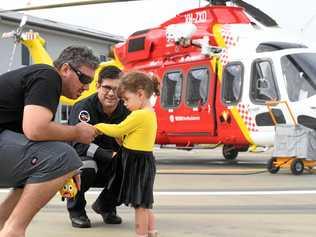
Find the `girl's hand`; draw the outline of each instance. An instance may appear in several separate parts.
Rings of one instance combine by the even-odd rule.
[[[96,129],[96,135],[98,136],[103,134],[100,130]]]

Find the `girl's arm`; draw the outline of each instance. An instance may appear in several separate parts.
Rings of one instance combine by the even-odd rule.
[[[143,118],[140,115],[139,117],[139,113],[132,112],[129,116],[127,116],[125,120],[118,124],[110,124],[100,123],[95,125],[96,128],[101,132],[109,136],[114,137],[120,137],[122,136],[130,133],[136,129],[142,121]]]

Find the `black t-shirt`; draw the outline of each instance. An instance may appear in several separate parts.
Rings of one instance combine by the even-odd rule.
[[[126,107],[124,106],[123,101],[119,101],[118,105],[110,117],[103,112],[102,106],[98,98],[97,93],[96,93],[76,103],[71,110],[68,123],[71,125],[75,125],[81,121],[84,121],[88,123],[93,125],[98,123],[102,123],[117,124],[124,120],[128,115],[130,113]],[[113,150],[118,151],[119,147],[120,147],[117,143],[114,138],[104,135],[100,135],[92,142],[104,149],[109,149]],[[74,142],[73,145],[80,156],[85,156],[86,153],[89,147],[89,145]]]
[[[52,111],[54,115],[57,109],[61,92],[61,84],[62,84],[60,76],[54,68],[48,65],[42,64],[36,64],[5,73],[0,76],[0,131],[6,129],[22,133],[22,124],[24,105],[37,105],[45,107]]]

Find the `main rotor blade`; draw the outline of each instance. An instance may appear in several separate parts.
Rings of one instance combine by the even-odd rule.
[[[235,4],[239,6],[244,8],[246,12],[259,22],[264,25],[269,27],[274,26],[278,26],[277,22],[275,20],[265,13],[258,8],[257,8],[250,4],[242,0],[234,0]]]
[[[232,2],[238,6],[244,8],[247,13],[259,22],[264,25],[269,27],[272,26],[278,26],[277,22],[268,15],[259,9],[248,3],[242,0],[212,0],[209,2],[213,5],[226,5],[226,2]]]
[[[88,5],[94,4],[109,3],[121,2],[136,1],[140,1],[138,0],[92,0],[88,1],[88,0],[86,1],[79,1],[67,3],[53,4],[43,5],[20,8],[5,10],[0,11],[0,13],[8,12],[13,11],[13,12],[22,11],[39,10],[43,9],[47,9],[58,8],[75,6]]]

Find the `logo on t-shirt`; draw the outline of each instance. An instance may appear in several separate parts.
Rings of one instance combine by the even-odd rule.
[[[90,115],[88,111],[84,110],[80,111],[80,112],[78,117],[81,122],[89,122],[90,120]]]
[[[32,165],[36,165],[36,164],[38,160],[38,158],[36,157],[32,157],[31,163]]]

